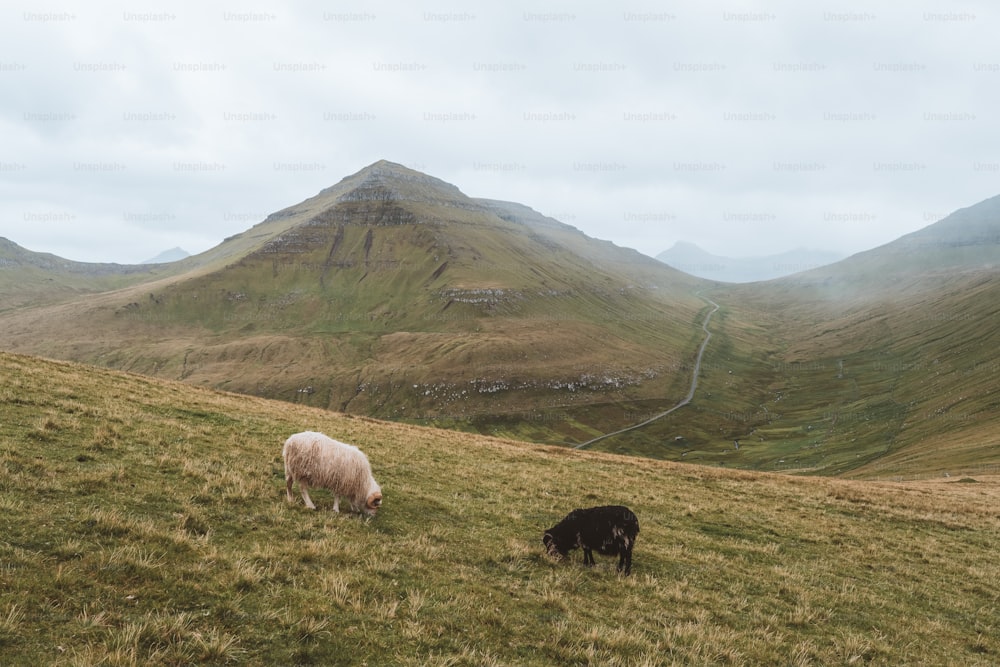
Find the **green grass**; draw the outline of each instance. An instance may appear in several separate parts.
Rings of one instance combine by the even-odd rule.
[[[4,665],[275,664],[525,665],[796,664],[995,664],[1000,658],[996,551],[1000,545],[1000,479],[986,476],[903,484],[871,483],[738,472],[535,445],[376,421],[58,362],[0,353],[0,637]],[[387,499],[373,520],[332,513],[330,495],[317,491],[318,512],[285,503],[279,447],[288,434],[308,427],[357,444],[367,452]],[[631,578],[618,577],[609,558],[586,570],[577,552],[569,563],[552,561],[541,550],[540,535],[573,507],[622,502],[634,508],[642,524]]]

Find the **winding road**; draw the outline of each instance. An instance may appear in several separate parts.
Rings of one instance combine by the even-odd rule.
[[[581,449],[604,439],[637,429],[663,418],[691,402],[697,389],[701,363],[704,353],[712,335],[708,327],[711,318],[719,308],[718,304],[708,298],[698,294],[698,296],[714,307],[707,314],[703,323],[702,328],[706,335],[699,349],[693,369],[691,386],[685,398],[671,408],[646,420],[623,429],[602,435],[574,446],[574,449]]]

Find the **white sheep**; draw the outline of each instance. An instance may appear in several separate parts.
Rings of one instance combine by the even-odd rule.
[[[382,503],[381,488],[372,476],[370,464],[364,453],[354,446],[337,441],[321,433],[307,431],[292,435],[285,441],[282,452],[285,466],[286,488],[288,501],[293,504],[292,485],[297,481],[306,506],[311,509],[316,509],[308,494],[308,486],[330,489],[334,497],[334,511],[339,513],[339,500],[342,495],[349,501],[353,510],[360,510],[373,517]]]

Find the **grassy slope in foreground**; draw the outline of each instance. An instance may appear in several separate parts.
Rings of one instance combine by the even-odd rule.
[[[1000,486],[995,478],[890,485],[734,472],[547,447],[374,421],[75,365],[0,353],[0,653],[5,664],[462,664],[990,664],[1000,661],[996,551],[1000,548]],[[370,522],[331,513],[329,495],[317,491],[318,513],[284,503],[280,444],[290,432],[313,428],[356,443],[368,453],[387,498],[382,513]],[[595,569],[551,561],[541,553],[540,533],[575,506],[625,502],[635,510],[642,524],[631,578],[616,577],[611,559],[600,558]]]

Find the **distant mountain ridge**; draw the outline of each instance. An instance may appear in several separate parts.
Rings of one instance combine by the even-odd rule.
[[[32,267],[48,271],[74,273],[84,275],[104,275],[143,272],[148,271],[150,267],[140,267],[135,265],[112,263],[100,263],[82,262],[66,259],[53,254],[31,251],[6,238],[0,237],[0,267],[19,267],[23,268]]]
[[[777,254],[765,256],[736,258],[714,255],[691,243],[678,241],[674,246],[656,256],[658,260],[691,275],[720,282],[741,283],[769,280],[831,264],[843,259],[842,255],[827,251],[800,248]]]
[[[84,294],[101,292],[155,279],[166,274],[164,267],[159,265],[133,265],[110,263],[93,263],[72,261],[52,254],[31,251],[5,238],[0,237],[0,312],[33,305],[39,305],[77,297]]]
[[[925,245],[936,244],[948,246],[993,246],[1000,245],[1000,195],[983,200],[974,205],[958,209],[934,223],[900,238],[897,242],[902,245]]]
[[[903,290],[919,295],[926,284],[961,273],[997,270],[1000,266],[1000,196],[995,196],[968,207],[960,208],[934,223],[878,247],[858,253],[838,262],[781,278],[778,282],[786,286],[809,287],[827,295],[850,294],[863,299],[873,291],[888,292]]]

